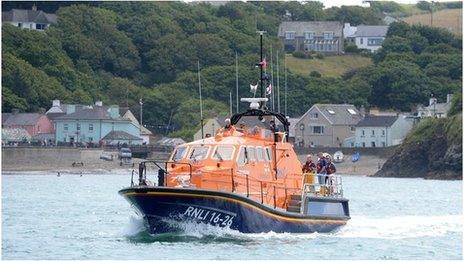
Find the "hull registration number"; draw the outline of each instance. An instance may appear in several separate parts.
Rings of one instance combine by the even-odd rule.
[[[201,221],[216,225],[223,226],[230,226],[233,222],[234,216],[211,210],[204,209],[196,207],[190,206],[185,210],[184,215],[185,216]]]

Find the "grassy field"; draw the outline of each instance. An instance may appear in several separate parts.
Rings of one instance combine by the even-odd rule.
[[[443,10],[437,11],[433,13],[433,26],[438,27],[444,28],[458,35],[462,35],[462,9],[445,9]],[[414,15],[400,19],[409,24],[419,24],[431,26],[431,18],[430,13],[426,14],[422,14]]]
[[[293,57],[291,54],[287,54],[286,58],[287,60],[287,65],[290,71],[301,74],[305,75],[309,75],[310,71],[317,71],[323,75],[321,76],[327,76],[338,77],[347,71],[351,69],[363,67],[367,66],[372,64],[371,59],[366,57],[352,55],[332,56],[324,57],[324,59],[301,59]]]

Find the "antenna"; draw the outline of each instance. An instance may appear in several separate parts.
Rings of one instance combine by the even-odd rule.
[[[261,98],[264,98],[263,85],[264,85],[263,76],[263,69],[264,65],[263,56],[263,33],[264,35],[265,31],[258,31],[256,32],[260,34],[260,72],[260,94]],[[264,103],[260,103],[260,108],[263,107]]]
[[[231,117],[233,113],[232,104],[232,92],[229,92],[230,104],[230,115]]]
[[[277,109],[280,114],[280,85],[279,68],[279,50],[277,50],[276,52],[276,56],[277,76],[276,74],[277,80]]]
[[[236,51],[235,53],[235,59],[236,75],[236,111],[238,114],[239,110],[239,103],[238,86],[238,56]]]
[[[200,65],[198,60],[197,62],[198,76],[199,89],[200,107],[200,115],[201,133],[202,139],[204,139],[204,134],[203,117],[202,102],[201,85],[200,69]]]
[[[272,88],[275,88],[274,84],[274,80],[273,75],[274,77],[273,62],[273,58],[272,45],[271,43],[270,50],[270,54],[271,62],[270,60],[271,77],[271,84]],[[274,97],[275,97],[273,89],[271,92],[272,110],[275,111],[275,102]]]
[[[287,116],[287,70],[286,59],[286,55],[284,55],[284,73],[285,87],[284,104],[284,108],[285,116]]]

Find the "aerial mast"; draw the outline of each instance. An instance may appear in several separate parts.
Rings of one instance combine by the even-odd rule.
[[[259,62],[260,70],[260,92],[261,98],[264,98],[263,85],[264,87],[263,70],[264,65],[263,56],[263,33],[264,35],[265,31],[257,31],[260,35],[260,64]],[[260,106],[260,108],[262,108],[264,104],[264,102],[262,102]]]

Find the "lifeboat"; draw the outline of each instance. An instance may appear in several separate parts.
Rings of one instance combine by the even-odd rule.
[[[148,231],[153,234],[176,232],[184,228],[185,223],[202,223],[223,228],[224,227],[244,233],[283,232],[296,233],[329,232],[345,224],[350,219],[348,201],[343,195],[341,177],[334,175],[319,177],[312,173],[303,173],[301,166],[293,147],[287,140],[290,125],[284,114],[271,111],[266,107],[267,97],[241,98],[242,101],[250,103],[250,108],[244,112],[233,115],[213,137],[205,138],[177,146],[166,162],[146,161],[139,164],[138,181],[132,181],[130,186],[118,192],[125,198],[143,218]],[[261,92],[263,95],[263,67],[266,62],[260,62],[261,72]],[[151,174],[150,165],[156,166],[157,171]]]
[[[149,232],[154,234],[178,231],[181,227],[178,223],[187,222],[204,223],[220,227],[225,227],[245,233],[278,232],[303,233],[320,232],[329,232],[346,223],[349,218],[348,200],[344,198],[340,177],[331,174],[323,184],[319,184],[319,179],[312,173],[302,173],[301,166],[291,144],[286,141],[289,125],[284,115],[261,109],[250,109],[243,113],[234,115],[229,126],[222,127],[214,137],[207,138],[181,145],[175,148],[168,161],[163,163],[152,161],[142,162],[139,167],[139,182],[119,191],[122,196],[130,202],[144,219]],[[147,164],[155,164],[159,169],[155,176],[156,186],[147,177]],[[245,123],[249,117],[258,119],[259,124],[250,126]],[[280,120],[283,131],[277,130],[272,119]]]

